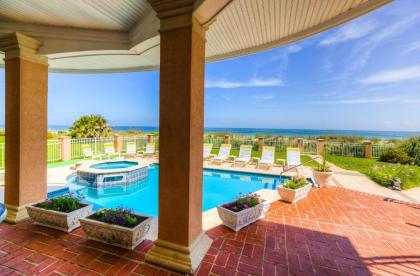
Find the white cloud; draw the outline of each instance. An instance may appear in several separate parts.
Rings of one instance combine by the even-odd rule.
[[[378,26],[377,22],[372,20],[366,21],[362,21],[358,20],[343,26],[336,31],[322,40],[318,43],[323,46],[335,45],[336,44],[364,37],[368,35],[374,31]]]
[[[271,94],[256,94],[252,96],[254,99],[261,100],[269,100],[274,98],[275,97]]]
[[[315,103],[322,104],[346,104],[350,105],[365,104],[384,103],[394,102],[398,100],[397,98],[393,97],[377,97],[373,98],[365,98],[345,99],[340,100],[324,101],[320,101]]]
[[[260,78],[252,78],[252,79],[245,81],[239,81],[217,80],[210,80],[206,81],[205,86],[207,88],[219,88],[228,89],[246,87],[267,87],[282,86],[283,84],[282,80],[279,78],[262,79]]]
[[[379,30],[366,38],[363,42],[359,44],[354,47],[352,52],[349,56],[349,60],[353,61],[352,69],[362,68],[367,62],[369,60],[372,53],[377,47],[381,45],[387,40],[393,37],[399,35],[416,23],[418,18],[420,17],[420,13],[416,13],[415,15],[409,16],[397,21],[394,23],[384,27]]]
[[[406,51],[411,51],[420,50],[420,40],[417,41],[412,43],[408,45],[408,48],[407,46]]]
[[[402,68],[391,70],[387,70],[381,71],[360,80],[359,79],[359,83],[364,84],[378,84],[396,82],[410,80],[420,78],[420,66],[414,66],[410,67]]]

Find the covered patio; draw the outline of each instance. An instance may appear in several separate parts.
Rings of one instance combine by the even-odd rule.
[[[0,274],[17,272],[49,274],[54,272],[67,274],[124,273],[152,274],[157,272],[169,275],[170,271],[224,274],[282,274],[286,271],[292,274],[307,273],[366,274],[396,269],[401,273],[418,274],[419,231],[419,206],[385,202],[383,198],[377,198],[340,189],[315,190],[307,199],[296,205],[277,202],[271,207],[268,218],[235,234],[220,226],[207,231],[202,230],[202,184],[204,105],[204,75],[205,63],[247,54],[291,43],[341,24],[387,4],[391,0],[305,1],[187,0],[139,0],[87,2],[83,1],[7,1],[0,2],[0,51],[4,52],[4,63],[6,75],[6,143],[5,196],[9,224],[0,224]],[[86,240],[82,230],[66,234],[34,226],[28,221],[25,206],[46,199],[46,155],[48,95],[48,72],[75,73],[98,73],[140,71],[160,69],[159,221],[158,240],[141,244],[133,253]]]

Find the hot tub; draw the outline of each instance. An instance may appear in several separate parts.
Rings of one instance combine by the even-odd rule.
[[[148,176],[148,166],[139,164],[139,162],[133,161],[100,161],[96,162],[90,162],[82,165],[76,170],[78,182],[83,185],[91,187],[99,187],[120,186],[134,183],[147,178]]]

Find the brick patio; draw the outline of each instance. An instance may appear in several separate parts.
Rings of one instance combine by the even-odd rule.
[[[214,241],[197,274],[202,275],[303,275],[420,275],[420,205],[392,202],[384,198],[340,188],[330,188],[314,190],[308,198],[294,205],[278,202],[273,203],[266,220],[254,224],[235,234],[222,225],[208,231]],[[143,263],[145,254],[154,243],[146,241],[133,252],[86,240],[82,230],[78,229],[71,234],[67,234],[34,225],[29,221],[16,225],[0,224],[0,275],[26,274],[53,275],[126,275],[169,275],[171,272]]]

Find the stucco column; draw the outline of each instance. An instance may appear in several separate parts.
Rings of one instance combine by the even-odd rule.
[[[58,138],[61,143],[61,159],[62,161],[66,161],[71,160],[71,137],[66,136],[62,136]]]
[[[231,142],[231,136],[229,135],[225,135],[224,138],[224,144],[230,144]]]
[[[324,152],[324,139],[317,139],[317,155],[322,155]]]
[[[304,151],[304,140],[302,138],[298,138],[297,140],[298,142],[298,146],[300,153],[303,153]]]
[[[122,152],[123,146],[123,137],[120,135],[116,134],[115,136],[114,134],[114,147],[116,152]]]
[[[259,137],[258,140],[258,151],[262,152],[264,145],[264,137]]]
[[[147,134],[147,143],[153,143],[154,141],[154,136],[151,134]]]
[[[371,141],[365,141],[364,144],[364,157],[367,158],[372,158],[373,146]]]
[[[5,52],[5,82],[6,86],[5,117],[6,142],[5,163],[5,204],[8,210],[7,221],[15,223],[27,218],[26,205],[44,200],[47,195],[46,177],[47,173],[47,108],[48,74],[48,65],[46,57],[35,54],[41,45],[40,41],[18,33],[14,33],[0,37],[0,51]]]
[[[160,156],[159,181],[159,220],[158,239],[153,247],[146,256],[146,261],[185,273],[194,272],[209,248],[212,241],[204,232],[202,228],[202,171],[204,112],[204,76],[205,54],[205,31],[193,18],[192,13],[194,1],[149,1],[157,12],[160,22],[160,123],[159,152]]]

